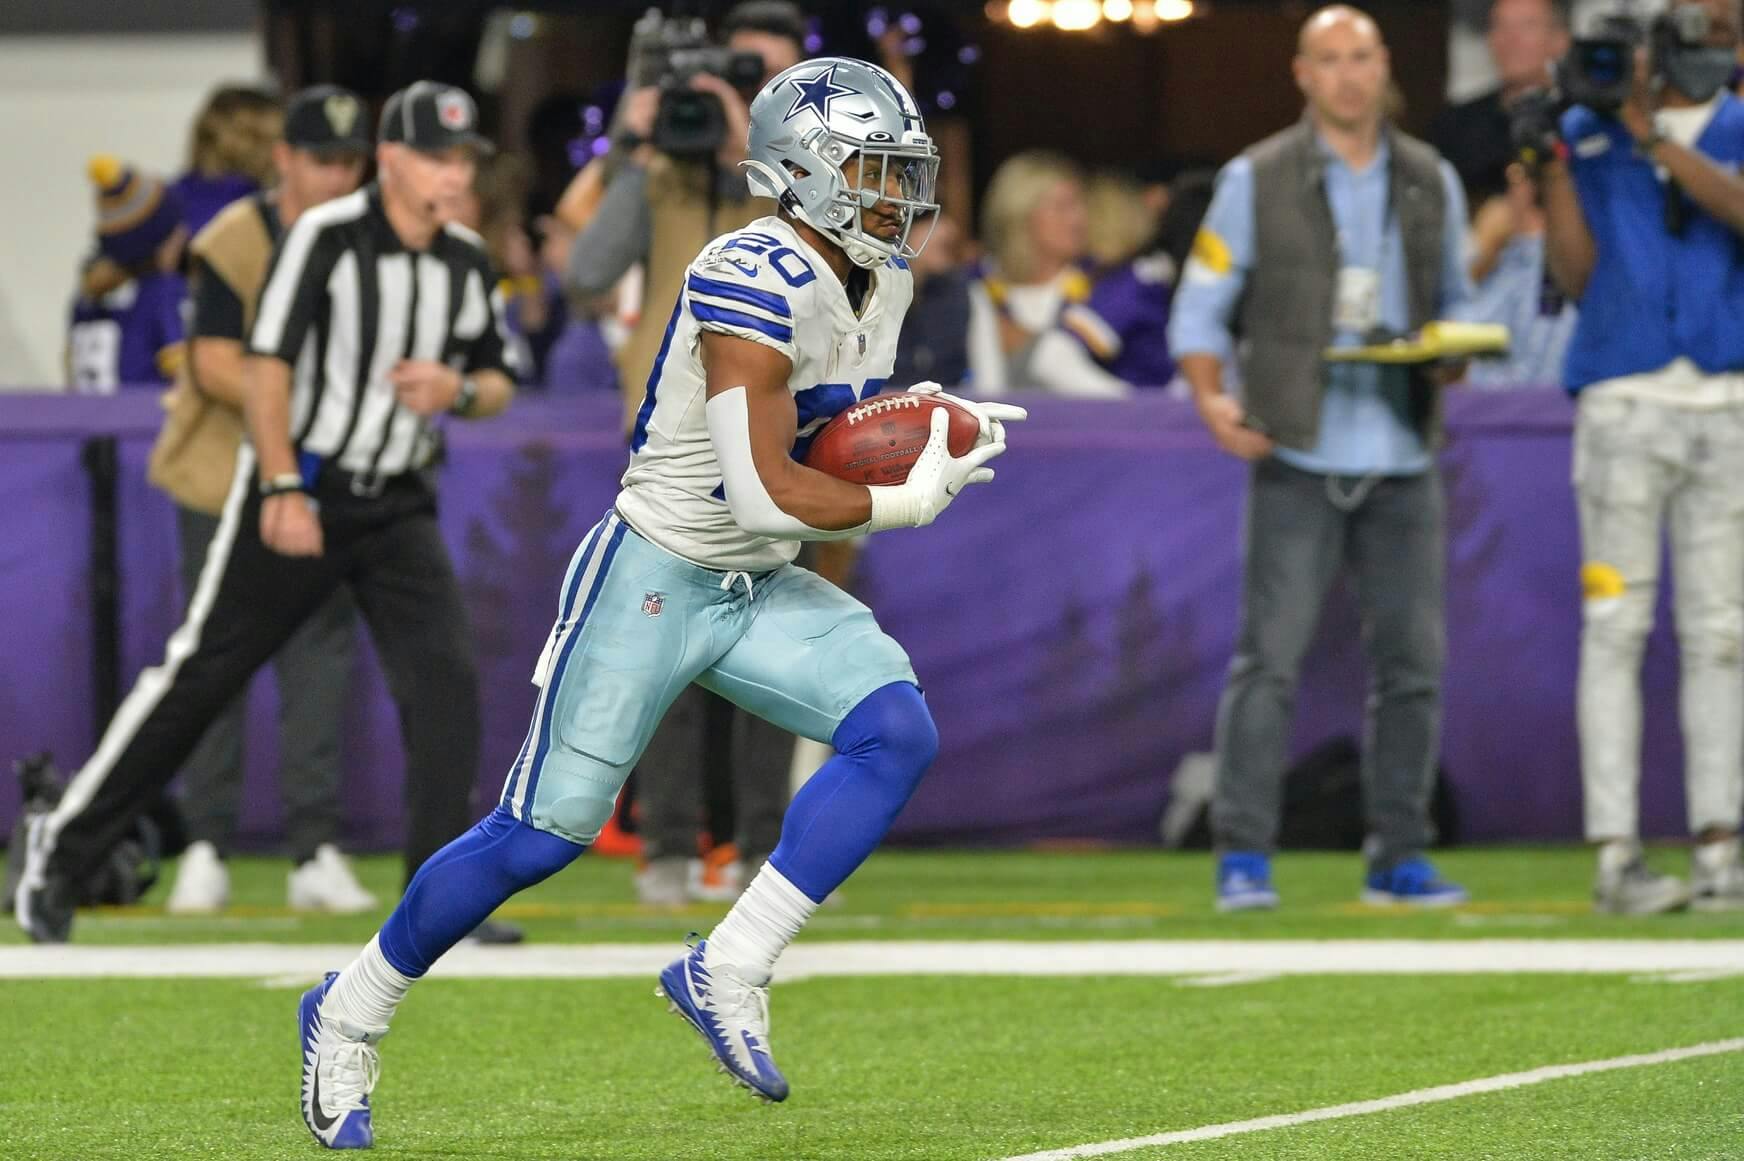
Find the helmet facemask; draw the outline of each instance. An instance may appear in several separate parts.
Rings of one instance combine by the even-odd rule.
[[[826,195],[821,205],[806,205],[794,187],[797,175],[790,173],[780,196],[782,206],[836,242],[856,265],[873,269],[894,257],[907,261],[919,255],[930,238],[939,208],[935,198],[939,158],[931,139],[918,134],[908,143],[853,141],[819,127],[804,135],[799,146],[816,164],[825,178]],[[900,232],[889,241],[864,230],[863,212],[882,204],[895,208],[901,219]],[[915,228],[924,221],[924,229],[915,241]],[[850,182],[844,164],[855,173]]]

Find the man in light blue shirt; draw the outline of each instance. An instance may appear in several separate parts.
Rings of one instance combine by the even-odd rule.
[[[1470,296],[1464,263],[1466,207],[1458,178],[1433,149],[1385,123],[1388,53],[1371,18],[1340,4],[1315,13],[1303,27],[1294,69],[1308,106],[1302,123],[1255,146],[1224,169],[1175,303],[1169,338],[1203,419],[1222,448],[1254,464],[1246,530],[1242,627],[1217,726],[1218,775],[1212,811],[1221,910],[1276,906],[1268,859],[1278,832],[1284,765],[1298,673],[1330,586],[1343,566],[1352,569],[1361,603],[1373,679],[1363,769],[1369,837],[1363,897],[1367,902],[1444,905],[1464,900],[1463,889],[1441,880],[1423,853],[1434,837],[1427,811],[1438,751],[1443,640],[1444,509],[1433,457],[1439,430],[1438,386],[1453,374],[1322,360],[1326,346],[1358,346],[1382,334],[1403,334],[1459,309]],[[1241,363],[1243,400],[1224,391],[1224,366]]]
[[[1356,477],[1420,474],[1432,466],[1431,450],[1410,420],[1410,368],[1360,363],[1328,363],[1317,443],[1310,449],[1270,448],[1272,454],[1303,471]],[[1191,260],[1170,320],[1170,346],[1175,352],[1208,354],[1227,364],[1234,359],[1236,343],[1231,328],[1255,255],[1254,170],[1246,156],[1231,161],[1219,175],[1216,192],[1203,226],[1227,251],[1227,269],[1217,270],[1204,261]],[[1337,251],[1342,270],[1379,271],[1377,326],[1396,335],[1409,331],[1405,258],[1400,219],[1388,199],[1391,147],[1386,134],[1379,134],[1366,164],[1355,168],[1317,131],[1327,197],[1337,229]],[[1466,204],[1461,183],[1450,165],[1439,163],[1447,206],[1441,241],[1442,265],[1437,317],[1447,318],[1462,311],[1472,294],[1464,263]],[[1361,321],[1360,313],[1347,320],[1335,320],[1332,346],[1361,346],[1370,336],[1339,323]]]

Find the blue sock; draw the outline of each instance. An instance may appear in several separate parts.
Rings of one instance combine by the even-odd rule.
[[[586,847],[529,826],[501,806],[427,860],[414,876],[403,897],[382,928],[378,938],[382,955],[394,969],[411,978],[422,977],[432,964],[514,894],[549,877],[582,854]]]
[[[917,686],[902,681],[881,687],[863,700],[843,720],[832,739],[837,754],[824,764],[795,796],[785,816],[781,839],[769,861],[786,879],[818,903],[844,882],[880,843],[936,755],[939,741],[934,723]]]

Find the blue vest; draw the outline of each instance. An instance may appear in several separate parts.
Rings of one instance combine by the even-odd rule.
[[[1744,369],[1744,240],[1685,196],[1683,236],[1674,236],[1666,226],[1666,190],[1623,126],[1578,106],[1564,116],[1561,129],[1571,151],[1571,169],[1581,207],[1595,243],[1596,261],[1579,306],[1579,321],[1569,347],[1563,378],[1572,393],[1598,381],[1657,370],[1684,356],[1709,374]],[[1731,173],[1744,159],[1744,105],[1727,93],[1694,148]]]

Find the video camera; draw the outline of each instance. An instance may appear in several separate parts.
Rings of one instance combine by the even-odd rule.
[[[1671,86],[1693,100],[1706,101],[1729,83],[1736,64],[1732,49],[1706,45],[1711,25],[1706,8],[1678,5],[1644,22],[1628,10],[1603,17],[1589,35],[1572,40],[1569,52],[1553,67],[1554,88],[1533,91],[1520,98],[1510,111],[1512,142],[1528,166],[1538,165],[1554,145],[1561,114],[1574,105],[1584,106],[1605,117],[1616,117],[1634,89],[1636,51],[1646,46],[1651,83],[1656,89]]]
[[[662,93],[651,136],[651,143],[663,152],[684,157],[712,154],[722,142],[726,129],[724,111],[716,96],[689,88],[692,77],[704,73],[716,76],[742,92],[754,92],[762,81],[766,64],[757,53],[733,52],[710,41],[702,19],[668,18],[652,7],[633,27],[627,82],[631,90],[657,85]]]

